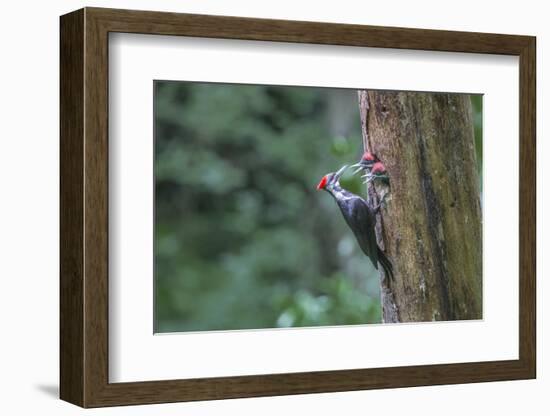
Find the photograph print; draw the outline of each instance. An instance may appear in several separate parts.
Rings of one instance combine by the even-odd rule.
[[[342,89],[319,87],[232,84],[159,80],[154,82],[154,299],[155,333],[432,322],[482,319],[482,176],[482,94]]]

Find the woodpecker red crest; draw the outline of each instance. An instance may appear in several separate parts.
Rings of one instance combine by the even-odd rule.
[[[317,190],[324,190],[330,192],[334,186],[339,185],[339,180],[341,176],[345,171],[349,165],[344,165],[336,172],[327,174],[323,176],[323,177],[317,186]]]
[[[317,186],[317,190],[319,190],[324,189],[328,181],[328,175],[325,175],[321,180]]]

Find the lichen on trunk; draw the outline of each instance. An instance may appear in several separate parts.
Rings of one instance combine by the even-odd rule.
[[[384,322],[411,322],[441,320],[482,319],[482,226],[479,185],[474,146],[474,131],[470,95],[463,94],[372,91],[359,91],[359,104],[365,149],[375,153],[384,163],[390,178],[391,192],[378,218],[377,238],[393,263],[395,280],[381,279],[381,292]],[[367,192],[376,204],[381,186],[370,184]]]

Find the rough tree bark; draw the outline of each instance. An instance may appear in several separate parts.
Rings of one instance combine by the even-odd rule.
[[[470,96],[456,94],[359,91],[359,104],[365,149],[374,153],[383,161],[389,174],[391,191],[378,217],[377,238],[393,263],[395,280],[381,279],[381,293],[384,322],[482,319],[482,229],[479,184],[474,147],[474,133]],[[367,192],[376,204],[383,185],[371,183]]]

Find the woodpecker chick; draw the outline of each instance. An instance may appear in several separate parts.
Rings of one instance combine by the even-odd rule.
[[[363,155],[361,161],[351,166],[358,168],[354,171],[354,175],[362,170],[366,173],[361,177],[366,180],[364,183],[366,184],[374,180],[379,180],[383,181],[387,185],[389,185],[389,177],[387,174],[386,169],[384,165],[376,155],[371,153],[367,151]]]
[[[378,180],[382,181],[386,184],[389,184],[389,177],[387,173],[386,169],[383,163],[378,160],[372,167],[368,173],[362,177],[366,178],[365,183],[368,183],[373,180]]]
[[[354,167],[358,168],[352,173],[355,174],[363,170],[368,170],[379,160],[376,155],[373,154],[368,151],[366,151],[359,162],[350,167]]]
[[[317,189],[327,191],[336,201],[346,222],[353,232],[362,251],[369,259],[377,270],[379,262],[384,270],[384,275],[393,280],[393,270],[391,262],[377,244],[375,231],[376,215],[380,208],[380,204],[374,207],[362,198],[342,188],[339,182],[340,177],[347,168],[347,165],[336,172],[325,175],[318,184]]]

